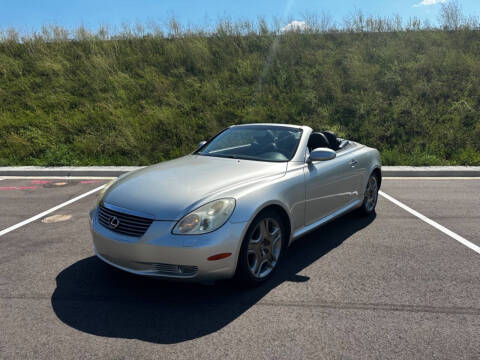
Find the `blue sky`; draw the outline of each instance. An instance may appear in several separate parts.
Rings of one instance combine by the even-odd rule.
[[[233,19],[247,19],[254,20],[260,16],[288,18],[292,20],[302,20],[304,12],[326,12],[339,21],[356,9],[360,9],[367,14],[386,16],[386,15],[399,14],[404,18],[416,16],[422,19],[428,18],[433,24],[437,19],[439,4],[431,4],[449,0],[307,0],[238,0],[232,1],[222,0],[80,0],[0,0],[0,29],[13,27],[23,32],[29,32],[40,29],[43,24],[53,24],[71,28],[83,25],[89,28],[96,28],[100,25],[108,25],[114,28],[126,23],[155,21],[161,23],[173,14],[182,24],[199,25],[214,21],[220,17],[228,16]],[[480,0],[458,0],[466,14],[480,16]],[[422,2],[426,3],[419,6],[413,6]]]

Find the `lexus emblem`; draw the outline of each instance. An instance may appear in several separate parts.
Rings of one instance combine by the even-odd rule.
[[[115,229],[119,226],[120,222],[119,220],[116,216],[112,216],[109,221],[109,225],[111,229]]]

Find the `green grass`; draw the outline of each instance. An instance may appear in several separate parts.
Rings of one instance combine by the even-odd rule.
[[[455,31],[433,29],[374,32],[362,31],[317,31],[280,33],[270,30],[264,25],[254,29],[245,27],[240,30],[220,27],[212,33],[190,32],[169,36],[155,34],[106,37],[78,32],[76,38],[33,36],[18,42],[14,35],[0,41],[0,165],[145,165],[180,156],[193,150],[197,143],[231,124],[257,122],[305,124],[317,129],[332,129],[342,136],[377,148],[381,151],[385,165],[480,165],[480,31],[467,28]]]

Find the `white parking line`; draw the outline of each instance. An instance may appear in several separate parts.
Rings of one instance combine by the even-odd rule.
[[[39,214],[14,225],[1,231],[0,232],[0,237],[10,232],[26,225],[47,215],[57,210],[75,202],[81,199],[101,190],[105,185],[96,188],[83,194],[54,207]]]
[[[1,177],[0,180],[20,180],[41,179],[48,179],[69,180],[110,180],[118,178],[116,177],[106,177],[86,176],[10,176],[6,177]]]
[[[432,226],[466,246],[479,254],[480,254],[480,247],[472,243],[461,236],[455,233],[434,221],[428,218],[422,214],[411,208],[382,191],[379,191],[379,195],[380,195],[398,206]]]
[[[480,177],[382,177],[382,180],[437,180],[441,181],[450,180],[480,180]]]

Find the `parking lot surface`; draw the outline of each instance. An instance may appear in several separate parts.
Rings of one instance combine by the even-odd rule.
[[[0,236],[0,358],[10,359],[93,358],[121,359],[142,358],[242,359],[405,358],[480,359],[480,254],[383,197],[379,198],[376,215],[366,219],[348,215],[334,221],[299,240],[292,245],[273,279],[261,287],[245,290],[228,281],[210,285],[174,283],[142,278],[114,269],[94,257],[88,226],[88,210],[95,206],[96,196],[92,194]],[[480,179],[383,179],[382,191],[476,245],[480,245]],[[0,179],[0,231],[101,186],[107,179]]]

